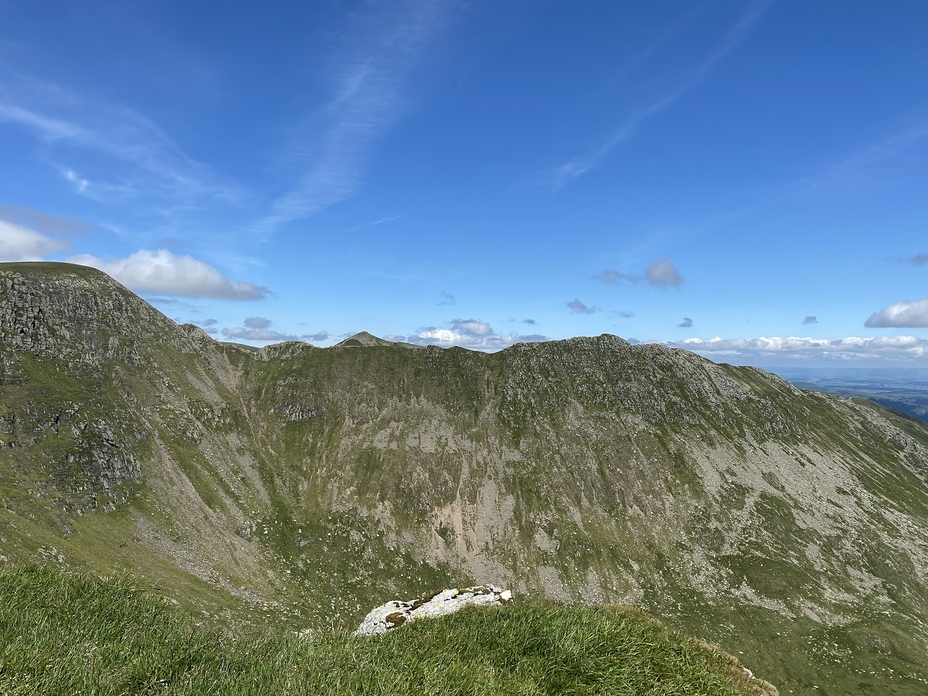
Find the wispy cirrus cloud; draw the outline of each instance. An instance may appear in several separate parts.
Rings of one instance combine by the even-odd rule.
[[[671,106],[698,85],[709,75],[713,68],[738,46],[767,11],[773,0],[753,0],[747,6],[738,20],[730,27],[714,50],[707,58],[684,73],[672,88],[643,105],[631,109],[621,116],[616,127],[596,145],[553,169],[549,174],[551,186],[556,190],[597,167],[616,147],[631,138],[646,121]],[[666,32],[659,37],[654,46],[636,59],[637,63],[660,49],[668,40]],[[678,33],[689,26],[693,18],[691,12],[670,34]]]
[[[57,118],[50,117],[10,103],[0,102],[0,121],[17,124],[25,126],[47,142],[53,142],[59,140],[73,142],[80,145],[90,146],[96,145],[98,140],[93,132],[73,123]]]
[[[46,146],[43,158],[71,183],[78,194],[107,203],[131,201],[138,198],[161,205],[217,198],[228,204],[243,197],[242,189],[236,183],[221,179],[208,167],[190,157],[149,117],[121,103],[78,93],[60,85],[14,71],[8,65],[0,63],[0,124],[21,128]]]
[[[631,61],[629,65],[616,76],[615,82],[627,76],[638,66],[654,55],[658,53],[680,37],[684,33],[691,28],[695,21],[711,7],[716,4],[718,0],[709,0],[698,4],[693,3],[686,13],[659,33],[651,43]]]
[[[928,122],[920,122],[915,125],[894,133],[875,143],[867,145],[841,159],[834,164],[814,174],[806,176],[786,186],[784,191],[785,195],[810,193],[849,178],[875,166],[880,162],[890,158],[914,146],[928,136]],[[924,263],[918,259],[928,260],[928,256],[920,255],[912,259],[913,263]]]
[[[302,136],[290,145],[292,150],[312,154],[305,158],[303,172],[295,186],[273,202],[270,213],[258,222],[255,228],[258,235],[267,236],[282,224],[310,216],[351,196],[361,184],[367,157],[372,144],[385,133],[407,107],[405,88],[410,74],[439,34],[453,19],[461,3],[457,0],[404,0],[394,3],[367,3],[346,29],[338,52],[329,59],[334,79],[331,98],[322,111],[321,118],[326,124],[321,130],[310,126],[319,122],[320,117],[306,118]]]

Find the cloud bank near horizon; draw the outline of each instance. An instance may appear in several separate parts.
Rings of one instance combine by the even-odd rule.
[[[518,343],[547,341],[548,337],[538,334],[525,335],[521,334],[496,332],[489,323],[478,319],[454,319],[449,322],[450,328],[431,326],[421,328],[409,335],[388,335],[386,340],[411,343],[417,345],[435,345],[446,348],[459,347],[482,352],[494,352]]]
[[[714,359],[722,359],[727,357],[756,358],[783,358],[792,362],[797,361],[819,359],[841,362],[848,362],[877,358],[893,361],[925,360],[928,356],[928,340],[912,336],[869,337],[852,337],[829,339],[820,339],[808,337],[770,337],[723,339],[718,337],[709,339],[691,338],[655,342],[669,347],[686,349]]]

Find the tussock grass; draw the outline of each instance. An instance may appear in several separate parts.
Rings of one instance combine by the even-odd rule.
[[[236,635],[199,625],[196,620],[143,591],[126,578],[101,579],[48,567],[22,566],[0,570],[0,694],[634,694],[726,696],[768,693],[761,683],[750,681],[734,657],[669,630],[652,618],[631,609],[594,609],[545,604],[519,604],[491,609],[472,610],[444,618],[417,622],[382,637],[359,638],[325,629],[308,638],[271,630],[259,637]]]

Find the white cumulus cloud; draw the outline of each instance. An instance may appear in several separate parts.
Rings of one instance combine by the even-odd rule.
[[[81,255],[69,258],[70,262],[93,267],[105,272],[130,289],[135,291],[181,297],[222,299],[243,301],[265,299],[269,294],[269,289],[242,281],[230,280],[214,267],[187,255],[177,255],[163,249],[154,251],[142,249],[123,259],[106,260],[90,255]]]
[[[70,251],[70,244],[66,241],[52,238],[35,231],[27,227],[0,220],[0,261],[6,262],[27,261],[36,261],[41,260],[51,254]]]
[[[396,338],[392,340],[404,340],[410,343],[421,345],[437,345],[443,347],[457,346],[473,350],[488,352],[493,352],[521,342],[532,342],[548,340],[546,336],[536,335],[520,335],[509,333],[504,334],[495,332],[489,324],[478,319],[456,320],[451,321],[451,328],[427,327],[419,329],[417,333],[408,336],[403,339]]]
[[[262,341],[274,341],[278,342],[299,340],[298,336],[282,333],[272,329],[266,328],[229,327],[221,329],[221,334],[226,337],[239,340]]]
[[[328,331],[324,329],[311,334],[304,334],[299,338],[312,342],[322,342],[328,340],[331,336]]]
[[[485,337],[493,334],[493,329],[488,323],[474,319],[456,319],[452,321],[452,329],[465,335],[477,337]]]
[[[249,317],[244,320],[244,326],[253,329],[264,329],[269,328],[272,323],[272,320],[262,317],[252,316],[254,317]]]
[[[878,328],[887,327],[928,328],[928,298],[912,302],[898,302],[890,305],[879,311],[872,314],[864,324],[868,327],[874,327]]]
[[[245,319],[242,326],[223,328],[220,333],[227,338],[242,340],[264,342],[272,342],[295,341],[300,339],[295,335],[283,333],[271,328],[273,323],[269,318],[253,316]]]

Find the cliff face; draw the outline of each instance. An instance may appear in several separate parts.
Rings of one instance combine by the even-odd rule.
[[[300,625],[334,615],[349,625],[388,596],[419,594],[438,587],[489,582],[570,601],[636,603],[728,648],[782,687],[847,693],[881,683],[890,693],[923,693],[928,666],[928,431],[922,424],[871,404],[804,392],[761,370],[716,365],[692,354],[653,345],[632,346],[614,335],[516,346],[496,354],[391,345],[371,337],[326,350],[292,342],[255,351],[214,342],[196,327],[178,326],[100,272],[54,264],[0,264],[0,552],[10,559],[43,555],[98,567],[131,566],[205,612],[259,618],[268,614]]]

